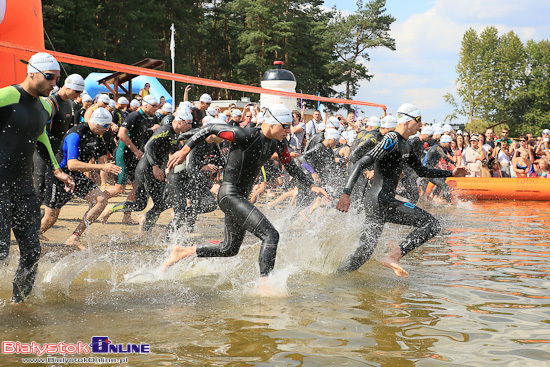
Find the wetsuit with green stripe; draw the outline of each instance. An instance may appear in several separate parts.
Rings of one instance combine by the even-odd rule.
[[[18,243],[20,252],[20,261],[15,275],[13,291],[14,301],[19,302],[24,300],[30,293],[33,286],[41,250],[38,234],[40,226],[40,206],[38,197],[33,185],[32,169],[33,165],[33,154],[36,149],[48,164],[49,169],[55,169],[59,168],[46,133],[46,125],[51,116],[51,107],[43,98],[35,98],[18,85],[0,88],[0,261],[8,257],[10,242],[10,229],[12,229]]]

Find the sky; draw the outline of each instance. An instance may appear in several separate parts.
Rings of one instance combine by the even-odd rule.
[[[396,20],[392,25],[390,34],[396,41],[396,50],[374,49],[369,52],[370,60],[365,64],[373,76],[370,82],[362,81],[357,95],[352,99],[384,104],[388,107],[388,112],[395,115],[396,109],[403,103],[413,103],[420,108],[424,120],[442,122],[446,116],[452,113],[452,108],[444,102],[443,96],[447,93],[455,94],[456,89],[455,84],[457,77],[455,69],[458,61],[462,38],[467,29],[472,28],[479,33],[488,26],[495,26],[499,31],[499,36],[512,30],[524,43],[529,40],[539,41],[548,39],[550,34],[550,23],[547,18],[550,13],[550,2],[537,0],[386,0],[386,13],[391,14]],[[335,7],[346,15],[357,10],[356,0],[325,0],[325,6],[329,8]],[[380,113],[377,109],[362,107],[359,115],[366,116]],[[455,123],[464,122],[455,119]]]

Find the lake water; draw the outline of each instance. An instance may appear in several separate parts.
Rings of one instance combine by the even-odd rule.
[[[255,295],[254,289],[258,274],[257,258],[260,245],[248,234],[238,256],[233,258],[184,260],[163,274],[158,269],[169,253],[169,245],[158,240],[163,227],[156,229],[152,237],[136,244],[134,226],[118,232],[94,223],[97,234],[88,254],[70,252],[60,246],[45,248],[35,289],[27,305],[10,306],[11,282],[18,259],[18,252],[14,246],[0,282],[0,321],[3,341],[50,343],[90,343],[92,336],[107,336],[113,344],[150,344],[149,354],[99,354],[95,357],[128,358],[124,365],[139,366],[530,366],[550,366],[550,203],[501,201],[425,207],[442,221],[444,232],[406,257],[401,263],[410,273],[409,279],[400,279],[376,262],[411,229],[387,225],[373,259],[353,274],[334,274],[334,270],[356,244],[361,217],[353,214],[341,214],[331,208],[310,224],[283,208],[266,212],[282,234],[273,282],[280,290],[288,290],[287,298],[261,298]],[[206,240],[220,239],[223,228],[220,212],[206,218],[199,217],[198,230]],[[23,365],[22,358],[36,355],[0,354],[0,366]]]

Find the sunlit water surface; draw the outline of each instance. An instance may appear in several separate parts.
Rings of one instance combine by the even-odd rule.
[[[108,336],[113,343],[146,343],[151,345],[151,354],[127,354],[131,366],[493,366],[550,366],[550,263],[550,203],[502,201],[425,207],[441,220],[445,231],[405,258],[402,265],[411,273],[409,279],[400,279],[378,262],[411,228],[387,225],[373,258],[358,271],[348,275],[335,274],[334,270],[357,243],[361,216],[328,210],[311,223],[292,215],[288,209],[264,210],[280,230],[281,240],[273,282],[278,289],[290,293],[287,298],[260,298],[255,293],[259,244],[249,234],[238,256],[224,259],[192,259],[181,262],[164,274],[157,270],[170,251],[171,244],[160,241],[162,228],[157,228],[152,238],[137,244],[124,238],[122,234],[104,233],[87,254],[69,252],[62,248],[45,251],[33,295],[25,306],[9,306],[12,278],[18,259],[18,251],[14,246],[0,282],[0,323],[3,341],[89,343],[92,336]],[[203,240],[189,239],[187,243],[220,238],[224,224],[218,216],[200,219],[199,230],[204,236]],[[0,354],[0,364],[7,366],[21,365],[22,355]]]

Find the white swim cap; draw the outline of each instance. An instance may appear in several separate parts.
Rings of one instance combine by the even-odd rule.
[[[211,103],[212,101],[212,99],[210,95],[205,93],[206,94],[204,94],[200,97],[199,101],[207,103]]]
[[[84,91],[85,85],[84,79],[78,74],[71,74],[65,79],[64,86],[70,89],[72,89],[76,91],[80,91],[80,92]]]
[[[449,124],[444,124],[443,127],[444,132],[449,132],[453,131],[453,129],[451,125]]]
[[[97,102],[101,102],[107,105],[109,104],[110,100],[109,96],[105,94],[100,94],[97,99]]]
[[[261,112],[260,111],[256,117],[257,122],[258,124],[264,122],[265,120],[265,113]]]
[[[116,108],[116,102],[112,99],[110,99],[108,107],[112,108]]]
[[[191,121],[193,120],[193,116],[191,115],[190,111],[186,110],[179,110],[175,118],[175,120],[186,121]]]
[[[266,110],[266,118],[264,122],[272,125],[281,124],[288,124],[292,123],[293,119],[291,112],[285,105],[281,104],[275,104],[271,106]]]
[[[408,103],[404,103],[406,104],[401,105],[397,111],[397,123],[403,123],[415,118],[421,116],[421,113],[419,109],[415,105]]]
[[[141,106],[140,102],[136,99],[134,99],[130,102],[130,106],[137,108],[139,108]]]
[[[95,110],[92,114],[90,118],[90,122],[92,123],[100,126],[106,128],[112,123],[112,117],[111,113],[104,108],[100,107]]]
[[[209,122],[204,122],[203,120],[203,126],[215,124],[224,124],[226,123],[222,120],[218,118],[212,118],[207,121]]]
[[[440,140],[440,143],[450,143],[452,140],[452,138],[448,135],[443,135]]]
[[[324,135],[325,137],[325,139],[333,139],[338,140],[340,136],[340,134],[339,130],[335,129],[329,129],[327,130],[326,130]]]
[[[168,113],[172,113],[173,111],[173,106],[169,103],[168,102],[163,105],[162,110],[163,110]]]
[[[317,130],[320,131],[324,131],[326,129],[326,125],[325,123],[321,123],[317,125]]]
[[[150,94],[143,98],[143,105],[144,105],[151,104],[149,105],[158,104],[159,103],[156,97]]]
[[[444,130],[443,129],[439,127],[439,128],[434,129],[434,131],[433,135],[442,135],[444,134]]]
[[[333,127],[337,129],[340,127],[340,121],[335,117],[331,117],[328,119],[328,123],[327,126],[329,127]]]
[[[421,131],[420,134],[432,136],[434,132],[434,130],[432,126],[424,126]]]
[[[208,107],[206,111],[206,114],[213,117],[216,117],[217,113],[218,114],[215,108],[213,107]]]
[[[397,125],[397,120],[394,116],[390,115],[386,115],[382,120],[380,127],[383,128],[395,128]]]
[[[92,97],[88,94],[86,94],[82,96],[82,100],[83,104],[84,102],[88,102],[93,101]]]
[[[121,97],[118,99],[118,103],[122,105],[126,105],[130,103],[129,102],[127,98],[125,97]]]
[[[60,70],[60,66],[56,59],[51,55],[47,53],[37,53],[32,56],[29,60],[27,67],[27,73],[37,73],[39,72]]]
[[[380,118],[377,116],[372,116],[368,118],[367,122],[367,126],[378,127],[382,126],[381,125]]]

